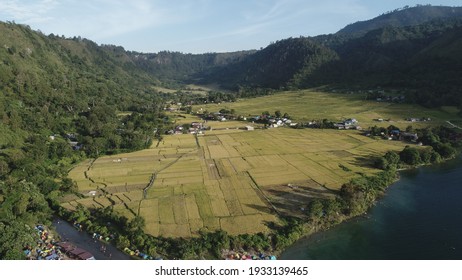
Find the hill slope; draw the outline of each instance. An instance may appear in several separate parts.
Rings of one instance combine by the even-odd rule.
[[[350,24],[338,31],[337,34],[342,35],[357,35],[355,36],[363,35],[369,31],[387,26],[396,27],[401,27],[418,25],[437,19],[448,19],[462,17],[462,7],[454,7],[434,6],[426,5],[424,6],[420,5],[412,8],[407,7],[390,12],[369,20],[356,22],[357,23]]]
[[[367,89],[381,87],[401,90],[408,94],[408,99],[428,106],[437,106],[445,104],[462,104],[460,93],[461,83],[459,78],[462,74],[461,65],[460,31],[462,27],[462,8],[422,6],[397,11],[357,25],[352,26],[335,34],[318,36],[311,38],[292,38],[279,41],[255,53],[246,56],[234,63],[215,67],[196,75],[203,83],[219,82],[223,87],[236,88],[243,86],[275,88],[304,88],[325,85]]]
[[[279,41],[253,54],[248,55],[237,62],[212,68],[207,71],[199,73],[197,76],[202,78],[202,82],[208,83],[217,82],[226,87],[236,89],[240,86],[254,87],[277,88],[285,87],[296,75],[308,75],[318,68],[320,65],[337,59],[337,53],[311,39],[302,38],[291,38]]]

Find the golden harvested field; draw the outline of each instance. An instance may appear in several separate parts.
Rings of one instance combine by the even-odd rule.
[[[141,215],[146,221],[146,232],[155,236],[188,237],[197,235],[200,230],[214,231],[221,228],[232,234],[266,232],[268,222],[278,222],[279,213],[302,216],[311,198],[318,197],[333,197],[345,182],[360,174],[370,175],[379,171],[371,167],[371,158],[391,150],[401,151],[407,143],[395,141],[377,140],[363,136],[360,131],[280,128],[247,131],[235,129],[247,124],[237,122],[208,122],[213,129],[200,136],[186,134],[165,136],[163,140],[148,149],[131,153],[102,157],[93,161],[89,160],[77,165],[68,175],[77,182],[80,191],[87,198],[69,197],[62,201],[62,206],[72,210],[79,204],[89,207],[104,207],[112,205],[115,211],[131,219],[136,215]],[[413,116],[429,116],[434,120],[424,125],[443,123],[445,119],[457,121],[454,111],[450,107],[439,110],[426,110],[418,106],[378,103],[363,100],[356,96],[327,94],[317,92],[300,91],[290,92],[233,103],[224,104],[244,115],[278,110],[289,113],[296,120],[357,118],[363,128],[373,124],[372,118],[390,118],[402,127],[410,124],[398,120]],[[212,105],[208,111],[219,110],[220,106]],[[381,123],[385,127],[391,124]]]
[[[146,219],[146,232],[154,235],[190,237],[195,235],[202,229],[211,230],[222,229],[234,234],[268,231],[266,223],[279,219],[274,208],[281,213],[297,214],[316,195],[331,196],[347,181],[360,173],[371,174],[377,171],[371,167],[366,159],[370,156],[382,154],[389,150],[402,150],[405,144],[393,141],[375,140],[359,135],[359,131],[349,131],[277,128],[268,130],[242,131],[231,133],[224,131],[212,131],[198,138],[198,146],[194,135],[176,135],[166,136],[159,146],[146,150],[128,154],[100,158],[92,163],[85,162],[73,169],[70,175],[77,180],[81,192],[85,194],[92,190],[97,191],[96,196],[66,202],[62,205],[71,210],[78,202],[87,207],[105,207],[113,204],[116,212],[131,218],[137,213]],[[143,192],[153,174],[155,178],[151,187]],[[96,184],[86,182],[84,171]],[[292,201],[289,206],[283,201]]]

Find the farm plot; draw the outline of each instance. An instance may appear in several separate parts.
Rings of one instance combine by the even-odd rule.
[[[256,131],[252,133],[239,133],[226,135],[230,138],[226,141],[242,143],[235,148],[240,151],[240,156],[227,159],[220,158],[221,165],[218,165],[221,174],[238,173],[247,173],[260,189],[263,194],[280,212],[294,211],[294,213],[300,212],[297,207],[284,207],[288,203],[293,203],[291,199],[294,195],[284,196],[287,191],[290,195],[290,190],[281,186],[293,185],[302,186],[297,190],[304,190],[302,195],[297,195],[298,201],[295,205],[307,205],[312,197],[323,196],[332,196],[334,191],[338,191],[343,184],[359,174],[373,174],[379,171],[372,167],[371,156],[383,155],[386,151],[393,150],[398,151],[404,149],[405,143],[393,141],[374,140],[360,135],[358,131],[316,130],[312,129],[298,130],[281,128],[277,129]],[[247,214],[251,213],[251,208],[241,198],[240,203],[240,210]],[[236,190],[228,191],[228,193],[224,192],[225,196],[237,195]],[[231,208],[236,209],[236,204],[228,203]]]
[[[384,154],[387,150],[402,150],[404,143],[372,139],[362,136],[356,131],[347,131],[279,128],[274,129],[250,131],[236,130],[212,130],[196,139],[194,135],[175,135],[167,136],[147,150],[114,156],[103,157],[93,162],[87,161],[76,167],[70,174],[76,180],[81,192],[86,193],[93,188],[98,191],[96,197],[63,201],[63,206],[71,210],[80,204],[90,208],[112,205],[116,212],[130,219],[140,214],[145,220],[145,231],[153,236],[185,237],[197,236],[200,230],[225,230],[232,234],[263,232],[268,231],[267,222],[277,222],[279,213],[303,216],[303,210],[313,197],[332,197],[341,185],[360,173],[371,174],[377,172],[367,161],[371,156]]]

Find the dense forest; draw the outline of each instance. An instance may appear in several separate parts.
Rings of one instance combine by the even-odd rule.
[[[347,29],[334,34],[286,39],[276,42],[261,50],[237,61],[196,74],[204,83],[219,82],[222,86],[234,89],[244,86],[263,87],[278,89],[297,89],[329,85],[330,88],[337,88],[345,90],[363,90],[388,89],[406,94],[408,101],[431,107],[446,105],[462,105],[462,97],[460,93],[462,69],[462,8],[457,8],[422,6],[393,12],[363,23],[354,24]],[[407,19],[415,13],[420,16],[411,22]]]
[[[161,127],[164,119],[160,110],[161,96],[149,88],[159,82],[123,59],[117,52],[102,48],[90,41],[78,38],[68,39],[52,35],[48,36],[32,31],[29,27],[8,23],[1,23],[0,75],[0,227],[2,232],[0,254],[2,258],[23,259],[22,248],[27,244],[33,244],[33,225],[48,222],[57,197],[61,194],[75,190],[75,184],[65,176],[71,166],[86,157],[95,157],[102,154],[141,149],[147,146],[157,137],[155,128]],[[132,115],[117,115],[117,111],[132,110]]]
[[[45,35],[26,26],[13,23],[0,23],[0,162],[0,259],[21,259],[23,246],[33,243],[33,226],[38,223],[49,223],[52,214],[58,212],[57,197],[76,190],[76,184],[66,177],[72,165],[86,158],[142,149],[161,138],[170,123],[163,110],[168,95],[156,91],[157,87],[176,87],[189,83],[217,84],[236,91],[223,93],[215,91],[195,99],[200,102],[218,102],[269,94],[275,90],[326,86],[349,89],[389,88],[399,90],[408,96],[407,100],[430,106],[462,104],[462,31],[461,8],[421,6],[394,11],[368,21],[350,25],[336,34],[285,39],[271,44],[264,49],[229,53],[212,53],[197,55],[168,52],[146,54],[125,50],[121,46],[101,45],[80,37],[68,38],[53,34]],[[119,220],[103,210],[95,217],[109,219],[127,228],[124,236],[132,238],[141,235],[142,243],[164,248],[162,252],[177,257],[191,257],[207,254],[218,255],[210,249],[231,246],[252,246],[281,248],[298,238],[304,231],[300,222],[288,218],[286,226],[277,230],[279,234],[270,240],[266,235],[230,237],[220,231],[185,242],[155,239],[140,233],[140,225]],[[417,154],[413,149],[379,159],[376,165],[385,170],[376,194],[395,178],[393,172],[399,164],[417,164],[437,161],[455,153],[444,139],[446,131],[430,132],[421,132],[433,150],[428,154]],[[311,205],[313,222],[334,223],[318,213],[341,210],[347,215],[353,214],[354,201],[359,198],[356,189],[369,190],[377,178],[364,178],[345,186],[341,200],[315,202]],[[82,209],[82,213],[64,213],[75,219],[89,214]],[[172,95],[190,101],[190,96],[180,95]],[[120,238],[119,243],[128,242]]]

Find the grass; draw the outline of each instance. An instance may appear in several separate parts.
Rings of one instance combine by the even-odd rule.
[[[272,113],[279,109],[282,113],[287,112],[295,121],[307,121],[319,119],[327,119],[337,121],[347,118],[356,118],[364,128],[366,127],[380,124],[373,119],[391,119],[391,124],[404,128],[410,125],[417,127],[444,123],[447,120],[452,120],[458,110],[454,107],[447,106],[439,109],[428,109],[418,105],[410,104],[395,104],[372,101],[365,101],[363,94],[342,94],[326,93],[309,90],[301,90],[299,91],[289,91],[268,96],[258,97],[250,100],[246,99],[231,103],[199,105],[194,107],[193,112],[202,108],[211,112],[216,112],[223,108],[236,110],[236,114],[247,116],[250,115],[258,115],[265,111]],[[424,116],[432,119],[431,123],[412,123],[404,120],[410,117],[420,118]]]
[[[132,153],[101,157],[95,161],[86,161],[75,167],[68,175],[77,182],[80,193],[85,194],[92,190],[98,190],[97,196],[80,199],[76,197],[63,201],[63,206],[72,210],[79,203],[87,207],[102,207],[113,204],[114,210],[130,219],[139,213],[146,221],[146,232],[155,236],[188,237],[197,235],[200,230],[224,230],[232,234],[251,233],[268,231],[267,222],[278,222],[279,214],[302,216],[306,214],[304,210],[314,197],[333,197],[344,183],[361,174],[370,175],[379,171],[371,166],[371,158],[391,150],[400,151],[408,144],[402,142],[371,139],[362,135],[360,131],[282,128],[248,131],[232,129],[243,124],[238,122],[208,122],[214,128],[196,139],[194,135],[169,135],[148,149]],[[324,118],[339,120],[344,117],[353,117],[358,119],[361,125],[375,124],[372,118],[390,118],[400,125],[407,126],[403,119],[410,116],[427,116],[433,119],[424,125],[433,125],[444,123],[446,119],[459,120],[454,109],[449,107],[433,110],[428,110],[417,106],[371,102],[352,95],[339,95],[302,91],[288,92],[225,105],[242,114],[257,114],[265,110],[287,112],[297,120],[306,120]],[[151,187],[143,192],[153,174],[155,179]],[[209,107],[211,112],[220,107]],[[191,115],[187,119],[195,120]]]

